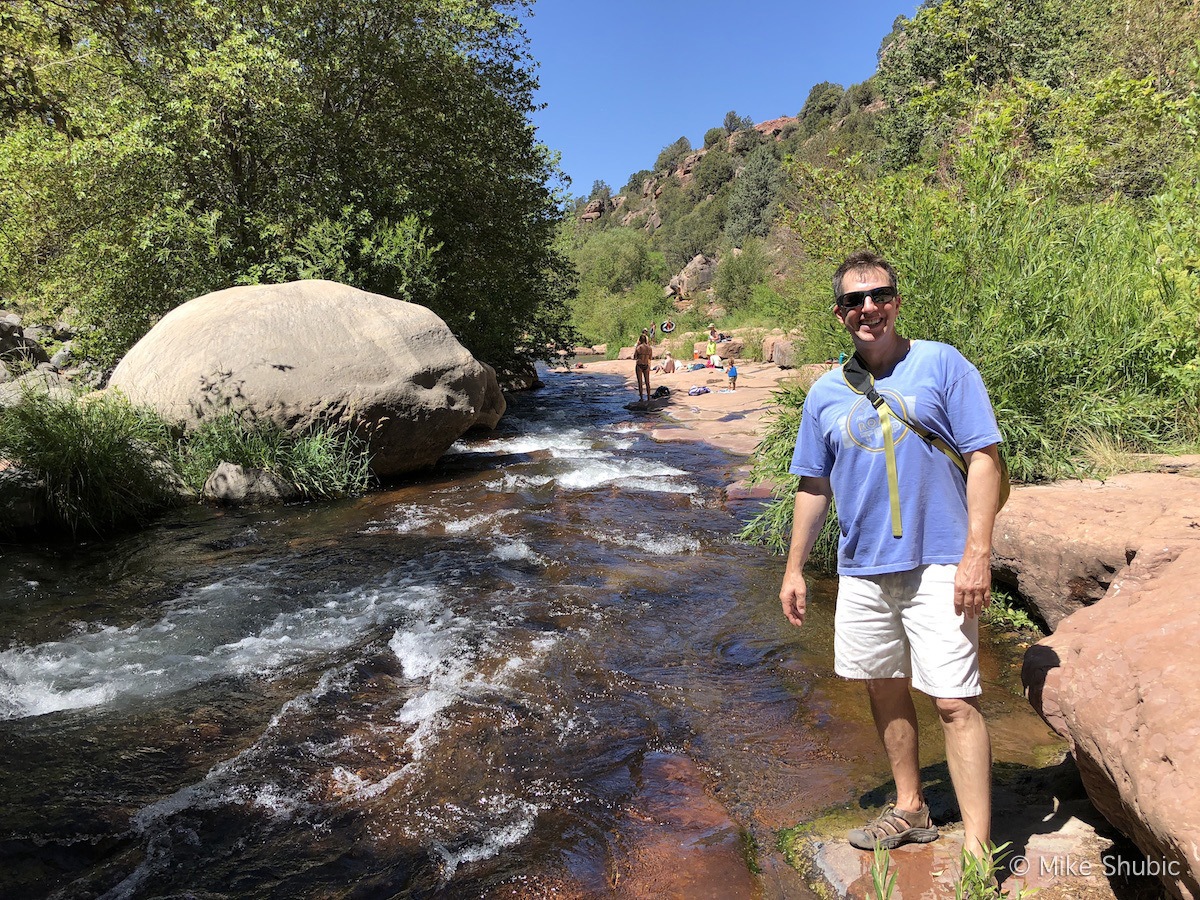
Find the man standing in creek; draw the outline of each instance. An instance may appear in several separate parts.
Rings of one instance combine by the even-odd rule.
[[[953,346],[902,337],[895,328],[901,301],[894,267],[873,252],[853,253],[833,275],[834,314],[850,334],[857,352],[853,360],[818,379],[807,395],[790,471],[800,477],[790,547],[780,596],[786,618],[798,628],[805,620],[807,591],[803,571],[833,498],[840,528],[835,626],[835,671],[841,676],[865,681],[872,714],[896,782],[896,803],[871,822],[847,835],[851,845],[865,850],[935,840],[938,834],[924,797],[920,775],[917,715],[909,684],[932,697],[944,730],[947,760],[965,831],[964,849],[983,859],[989,848],[991,808],[991,745],[979,704],[978,617],[990,602],[992,532],[1000,489],[999,432],[980,373]],[[966,478],[947,454],[919,435],[910,422],[941,436],[962,453]]]

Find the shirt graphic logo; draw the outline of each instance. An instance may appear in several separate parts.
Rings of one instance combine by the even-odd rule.
[[[845,433],[852,444],[870,452],[883,452],[885,448],[884,438],[879,411],[863,395],[854,405],[844,422]],[[888,403],[891,410],[892,432],[894,441],[898,443],[911,431],[895,413],[899,413],[908,418],[912,418],[903,397],[888,388],[878,392]]]

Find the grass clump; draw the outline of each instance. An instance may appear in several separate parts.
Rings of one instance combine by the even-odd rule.
[[[999,888],[998,875],[1010,844],[1006,843],[998,846],[991,845],[981,857],[963,848],[958,876],[955,885],[955,900],[1024,900],[1035,892],[1024,888],[1008,891]],[[898,873],[892,868],[890,851],[878,846],[875,850],[870,872],[876,900],[890,900],[895,892]]]
[[[992,589],[990,605],[983,612],[981,618],[985,623],[995,627],[1029,633],[1046,634],[1045,629],[1034,620],[1020,600],[1002,589]]]
[[[345,430],[320,429],[298,436],[272,422],[251,422],[235,413],[204,423],[199,429],[181,438],[151,409],[132,405],[117,392],[102,392],[82,397],[29,390],[13,406],[0,409],[0,458],[28,477],[36,509],[29,513],[44,531],[103,534],[126,527],[143,525],[164,509],[179,503],[191,492],[200,493],[209,475],[222,461],[269,471],[295,486],[302,497],[330,499],[363,494],[372,482],[366,442]],[[0,518],[0,532],[14,533],[29,528],[29,522]]]
[[[318,429],[297,436],[272,421],[251,421],[243,414],[231,412],[217,418],[204,421],[177,449],[177,464],[185,482],[196,491],[201,490],[208,476],[222,461],[248,468],[265,469],[294,485],[303,497],[332,499],[363,494],[371,483],[370,460],[365,441],[344,430]]]
[[[133,524],[141,524],[179,500],[178,478],[169,460],[172,437],[166,422],[149,410],[133,406],[117,394],[103,393],[84,399],[27,391],[17,403],[0,411],[0,456],[33,475],[40,483],[46,503],[46,527],[76,534],[82,530],[97,534]]]

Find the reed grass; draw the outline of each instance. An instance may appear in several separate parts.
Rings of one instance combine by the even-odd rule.
[[[306,434],[295,435],[270,420],[253,421],[243,414],[231,412],[206,421],[176,447],[177,465],[186,483],[198,492],[209,475],[221,462],[268,470],[294,485],[304,497],[329,499],[363,494],[371,483],[370,460],[365,441],[342,429],[318,428]]]
[[[179,499],[178,477],[170,463],[171,433],[165,422],[149,410],[133,406],[117,394],[107,393],[81,398],[27,391],[18,403],[0,411],[0,457],[8,458],[40,480],[47,505],[50,529],[99,534],[133,524],[142,524]]]

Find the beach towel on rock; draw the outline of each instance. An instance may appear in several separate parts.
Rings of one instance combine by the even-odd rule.
[[[688,392],[690,396],[697,396],[703,394],[709,393],[710,391],[708,387],[702,385],[698,385],[690,388]]]

